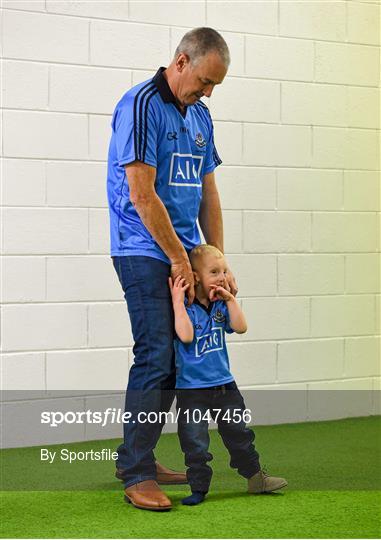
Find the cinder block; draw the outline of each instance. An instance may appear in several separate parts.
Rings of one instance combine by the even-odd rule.
[[[126,20],[129,18],[128,11],[128,0],[112,1],[107,0],[75,0],[74,2],[71,0],[46,0],[46,11],[53,13],[59,13],[67,15],[82,16],[87,16],[94,18],[117,19]]]
[[[3,220],[4,228],[3,235],[3,249],[5,254],[25,254],[86,253],[88,246],[88,211],[84,209],[29,209],[4,209]]]
[[[4,257],[2,260],[2,276],[1,285],[3,302],[40,302],[45,300],[46,296],[46,286],[45,257]]]
[[[205,11],[203,2],[195,1],[178,0],[175,2],[163,0],[160,3],[160,9],[157,9],[157,2],[151,1],[129,0],[130,19],[141,22],[162,24],[174,26],[177,25],[183,25],[184,23],[191,28],[205,26]]]
[[[110,233],[109,212],[105,209],[89,209],[89,252],[92,254],[110,254]]]
[[[347,99],[348,103],[347,107],[348,111],[348,120],[347,122],[349,127],[354,127],[378,129],[379,125],[380,111],[380,93],[378,88],[371,88],[348,86],[347,89]]]
[[[252,418],[251,425],[267,425],[299,422],[303,422],[307,420],[307,384],[283,384],[281,385],[276,385],[256,386],[251,389],[241,389],[243,395],[246,407],[251,413]]]
[[[114,269],[110,257],[100,256],[88,256],[84,257],[47,257],[47,301],[91,301],[116,300],[120,299],[120,286]]]
[[[34,1],[26,0],[3,0],[2,4],[2,8],[20,10],[34,11],[38,11],[45,12],[45,0],[32,0]]]
[[[70,352],[51,352],[47,353],[47,390],[90,391],[106,391],[125,390],[128,377],[128,354],[126,350],[106,350],[68,351]]]
[[[379,167],[379,135],[377,131],[354,129],[313,127],[313,149],[312,166],[326,168],[365,169],[377,170]]]
[[[375,415],[380,415],[381,413],[381,377],[376,377],[378,378],[373,378],[373,410],[372,414]]]
[[[242,249],[243,238],[242,223],[242,214],[240,211],[224,210],[223,212],[224,234],[224,247],[225,253],[241,253]]]
[[[156,69],[161,65],[166,65],[169,59],[169,28],[162,26],[156,26],[123,22],[108,22],[97,20],[92,20],[90,31],[90,63],[94,65],[115,66],[130,68]]]
[[[344,171],[344,210],[363,211],[379,211],[380,207],[380,188],[379,173],[376,171]]]
[[[155,75],[156,71],[156,70],[147,71],[145,70],[137,71],[132,71],[132,86],[134,86],[142,82],[144,82],[150,79]]]
[[[280,255],[278,258],[278,272],[279,294],[284,295],[307,295],[330,294],[344,294],[344,256],[340,255],[319,255],[315,254],[303,255],[299,254],[297,255]]]
[[[363,86],[377,86],[379,78],[379,53],[376,47],[349,44],[316,42],[315,47],[315,77],[316,82],[324,82]]]
[[[312,383],[308,384],[308,420],[313,421],[363,416],[372,414],[373,397],[372,392],[372,379],[361,379],[359,380],[353,380]]]
[[[26,354],[6,354],[2,355],[2,360],[0,364],[2,385],[2,392],[8,396],[16,391],[44,391],[46,386],[45,383],[45,353],[28,353]]]
[[[346,292],[354,294],[357,293],[375,293],[380,292],[380,258],[378,253],[369,254],[347,254],[345,258],[345,274]]]
[[[380,45],[380,5],[376,4],[361,3],[355,2],[349,2],[347,8],[347,18],[348,40],[352,42],[377,45]]]
[[[231,370],[237,384],[245,386],[263,384],[269,384],[274,382],[276,377],[276,343],[231,343],[229,346],[229,354]]]
[[[276,252],[305,252],[310,250],[311,236],[311,218],[309,213],[303,212],[253,212],[245,211],[243,217],[244,221],[243,225],[244,229],[244,251],[257,253]]]
[[[3,159],[3,205],[16,206],[43,206],[45,203],[45,163],[42,161],[18,159]]]
[[[312,237],[312,246],[314,252],[375,252],[377,248],[377,218],[376,214],[366,213],[351,213],[347,212],[323,213],[313,214]]]
[[[282,106],[281,117],[283,123],[295,124],[341,126],[347,126],[347,120],[346,87],[338,85],[327,85],[312,83],[303,83],[281,82]]]
[[[89,304],[89,341],[88,345],[91,347],[124,347],[133,345],[133,340],[127,306],[124,299],[123,302],[111,303]],[[121,289],[120,295],[123,299],[123,291]]]
[[[14,111],[4,111],[4,155],[7,157],[69,159],[86,159],[88,155],[88,123],[85,115],[58,113]]]
[[[240,33],[273,34],[277,34],[277,4],[274,2],[262,1],[248,2],[206,1],[207,17],[207,25],[219,29],[229,30]]]
[[[9,11],[5,11],[3,23],[3,52],[5,57],[36,61],[41,60],[53,62],[65,62],[77,64],[88,64],[89,23],[86,19],[62,17],[54,15]]]
[[[278,186],[277,195],[277,208],[283,210],[341,210],[343,202],[342,172],[331,170],[295,169],[282,169],[277,171],[277,182]]]
[[[47,205],[52,206],[79,207],[107,207],[107,197],[106,186],[107,168],[105,163],[75,162],[49,162],[46,164],[47,184]]]
[[[280,382],[291,382],[317,380],[332,379],[340,379],[343,374],[343,348],[343,340],[339,339],[333,339],[331,340],[313,340],[293,342],[282,342],[278,344],[277,380]]]
[[[247,319],[248,331],[244,335],[246,340],[264,340],[302,338],[309,337],[309,298],[280,298],[266,298],[244,299],[242,301],[243,310]]]
[[[264,168],[264,169],[248,167],[226,167],[222,165],[215,172],[222,208],[227,209],[276,209],[276,173],[274,169]]]
[[[82,67],[57,66],[52,65],[50,69],[50,82],[49,105],[50,110],[76,112],[112,114],[114,108],[116,104],[122,96],[131,86],[131,72],[126,70],[116,69],[107,69]]]
[[[86,346],[87,330],[87,323],[86,304],[39,304],[25,305],[10,305],[4,306],[3,321],[3,346],[5,351],[23,351],[61,349],[79,348]]]
[[[229,265],[237,281],[240,297],[257,296],[271,296],[277,294],[277,281],[276,256],[270,255],[240,255],[230,255],[228,258]]]
[[[90,423],[85,424],[85,434],[86,440],[96,440],[100,439],[103,440],[111,438],[123,438],[123,423],[113,422],[113,418],[111,416],[106,418],[108,421],[104,427],[102,424]],[[105,414],[105,412],[108,408],[113,409],[120,410],[122,415],[124,411],[125,399],[125,395],[120,393],[109,396],[87,396],[85,399],[85,410],[99,411]]]
[[[311,335],[314,337],[347,336],[353,336],[369,334],[373,334],[375,329],[375,324],[374,315],[375,311],[374,302],[374,297],[370,295],[347,295],[345,296],[336,296],[314,297],[311,300]]]
[[[223,37],[227,44],[229,49],[231,61],[228,71],[229,76],[241,76],[245,75],[244,58],[245,53],[244,48],[244,36],[241,34],[222,31],[218,30]],[[183,28],[171,28],[171,48],[170,57],[172,60],[176,49],[182,38],[191,28],[181,27]],[[217,28],[215,24],[212,24],[213,28]]]
[[[346,35],[346,6],[344,2],[318,1],[309,1],[305,2],[295,1],[285,1],[281,0],[279,3],[279,35],[286,36],[321,40],[340,41],[345,41]]]
[[[373,337],[347,338],[345,340],[345,353],[344,376],[348,378],[376,376],[379,377],[381,368],[380,363],[380,336],[375,336]]]
[[[313,41],[273,37],[263,37],[248,35],[246,38],[246,52],[245,63],[247,76],[274,79],[279,79],[301,81],[313,81],[314,54]]]
[[[224,165],[238,165],[242,163],[242,127],[240,123],[218,122],[214,122],[214,138],[217,151]]]
[[[303,167],[311,165],[311,131],[309,127],[303,126],[244,124],[243,145],[243,163],[247,165],[266,166],[290,166]]]
[[[41,64],[25,62],[4,61],[3,66],[2,88],[3,92],[2,96],[4,108],[41,109],[46,109],[48,104],[48,66]]]
[[[89,115],[89,154],[91,160],[107,161],[108,152],[111,135],[111,115]]]
[[[376,312],[375,321],[375,326],[376,330],[375,333],[379,335],[381,334],[380,316],[381,312],[381,305],[380,307],[381,299],[381,295],[377,294],[376,296],[375,294],[375,314]]]
[[[261,122],[276,123],[280,121],[280,83],[271,81],[264,81],[236,78],[226,78],[223,83],[215,88],[211,97],[213,114],[213,118],[217,120],[223,120],[253,122]]]

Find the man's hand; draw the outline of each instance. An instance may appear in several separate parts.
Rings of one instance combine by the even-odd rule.
[[[195,295],[194,286],[194,278],[192,269],[189,260],[182,260],[178,261],[172,262],[171,269],[171,274],[172,282],[175,283],[177,277],[180,277],[184,279],[184,284],[188,286],[186,292],[189,306],[193,303]]]
[[[235,277],[234,276],[230,269],[229,268],[226,277],[228,291],[229,291],[234,295],[232,296],[236,296],[238,292],[238,289]]]
[[[209,292],[209,299],[212,303],[218,300],[222,300],[226,302],[230,300],[235,299],[234,298],[233,294],[223,287],[221,286],[210,285],[211,289]]]
[[[185,284],[185,279],[178,276],[173,283],[171,276],[168,278],[169,286],[172,298],[173,305],[180,304],[184,304],[185,292],[189,287],[189,284]]]

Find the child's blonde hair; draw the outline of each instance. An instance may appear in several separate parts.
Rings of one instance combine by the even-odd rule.
[[[224,257],[223,253],[216,247],[212,245],[206,244],[201,244],[192,249],[189,255],[190,260],[192,268],[195,268],[202,259],[203,255],[209,254],[213,255],[218,258]]]

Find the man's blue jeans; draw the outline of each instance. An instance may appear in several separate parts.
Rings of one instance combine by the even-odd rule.
[[[129,313],[134,341],[134,363],[130,370],[125,403],[125,411],[131,413],[130,421],[124,424],[124,441],[118,449],[117,467],[125,470],[124,477],[125,487],[146,480],[156,478],[155,460],[153,451],[159,438],[164,422],[155,420],[155,412],[158,416],[161,411],[169,411],[175,395],[175,363],[173,342],[174,338],[174,321],[172,304],[168,281],[170,274],[170,265],[152,257],[140,256],[113,257],[113,263],[123,290]],[[148,412],[153,423],[144,421]]]

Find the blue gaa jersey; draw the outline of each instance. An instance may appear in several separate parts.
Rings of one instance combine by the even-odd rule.
[[[223,385],[234,380],[230,371],[228,355],[225,340],[225,332],[233,333],[229,321],[229,315],[226,303],[220,300],[210,303],[208,309],[196,299],[191,307],[186,307],[187,313],[193,325],[194,331],[194,340],[188,344],[181,342],[177,336],[175,340],[176,362],[176,388],[182,389],[187,388],[200,388]]]
[[[173,226],[184,247],[188,251],[201,242],[198,228],[196,222],[201,201],[203,176],[214,170],[221,162],[214,145],[212,122],[208,108],[200,101],[186,108],[185,113],[181,113],[175,98],[163,74],[165,68],[161,67],[153,78],[135,86],[124,95],[116,106],[111,123],[112,131],[108,157],[108,177],[107,184],[110,218],[111,256],[136,255],[144,255],[153,257],[169,263],[169,260],[143,224],[130,199],[128,180],[124,166],[137,160],[156,168],[155,190],[168,211]]]

